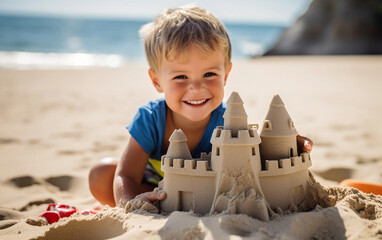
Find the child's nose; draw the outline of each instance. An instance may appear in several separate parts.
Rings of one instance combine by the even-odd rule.
[[[196,80],[198,81],[192,81],[189,86],[189,90],[192,91],[200,91],[204,89],[205,87],[203,83],[203,81]]]

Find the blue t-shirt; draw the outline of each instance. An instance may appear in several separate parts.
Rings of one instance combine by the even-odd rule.
[[[164,97],[155,101],[151,101],[139,108],[132,122],[126,127],[129,131],[132,137],[136,140],[149,156],[151,160],[156,160],[160,161],[162,155],[163,155],[167,152],[162,152],[162,144],[166,126],[167,107]],[[210,139],[214,130],[217,126],[224,126],[223,115],[227,105],[223,103],[212,112],[210,120],[200,141],[191,154],[193,158],[200,158],[200,154],[203,152],[210,153],[212,147]]]

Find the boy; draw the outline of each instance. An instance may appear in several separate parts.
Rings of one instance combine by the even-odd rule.
[[[162,200],[166,197],[164,192],[151,192],[163,175],[160,169],[160,157],[165,154],[169,143],[168,139],[175,129],[182,129],[188,140],[188,145],[193,158],[199,158],[201,152],[211,152],[210,138],[215,127],[223,125],[223,117],[225,106],[222,102],[224,93],[224,87],[232,66],[231,61],[231,45],[229,37],[223,24],[211,14],[205,10],[193,5],[165,11],[157,17],[155,21],[144,26],[140,32],[143,37],[146,55],[150,68],[148,72],[152,82],[157,91],[164,94],[166,98],[151,102],[140,108],[133,121],[128,127],[131,137],[122,157],[119,163],[113,161],[100,163],[93,167],[89,175],[89,183],[90,189],[95,198],[102,204],[124,207],[127,201],[142,193],[141,199],[149,201]],[[299,141],[307,147],[311,147],[311,142],[300,137]]]

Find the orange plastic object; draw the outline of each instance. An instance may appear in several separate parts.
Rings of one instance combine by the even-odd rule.
[[[378,195],[382,195],[382,185],[380,184],[376,184],[364,182],[358,180],[352,179],[345,179],[338,185],[343,186],[353,187],[356,188],[365,193],[372,193]]]

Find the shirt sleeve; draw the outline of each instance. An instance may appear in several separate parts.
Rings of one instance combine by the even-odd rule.
[[[156,125],[155,126],[156,120],[156,114],[152,111],[151,106],[148,104],[140,107],[133,120],[126,128],[128,129],[131,135],[145,151],[146,153],[150,155],[154,152],[155,148],[158,144],[157,139],[158,141],[158,131]]]
[[[165,127],[165,117],[166,111],[164,101],[157,101],[155,102],[150,102],[146,104],[139,108],[132,122],[126,127],[129,131],[131,135],[138,143],[150,157],[162,154],[160,153],[161,149],[163,134],[163,123]]]

